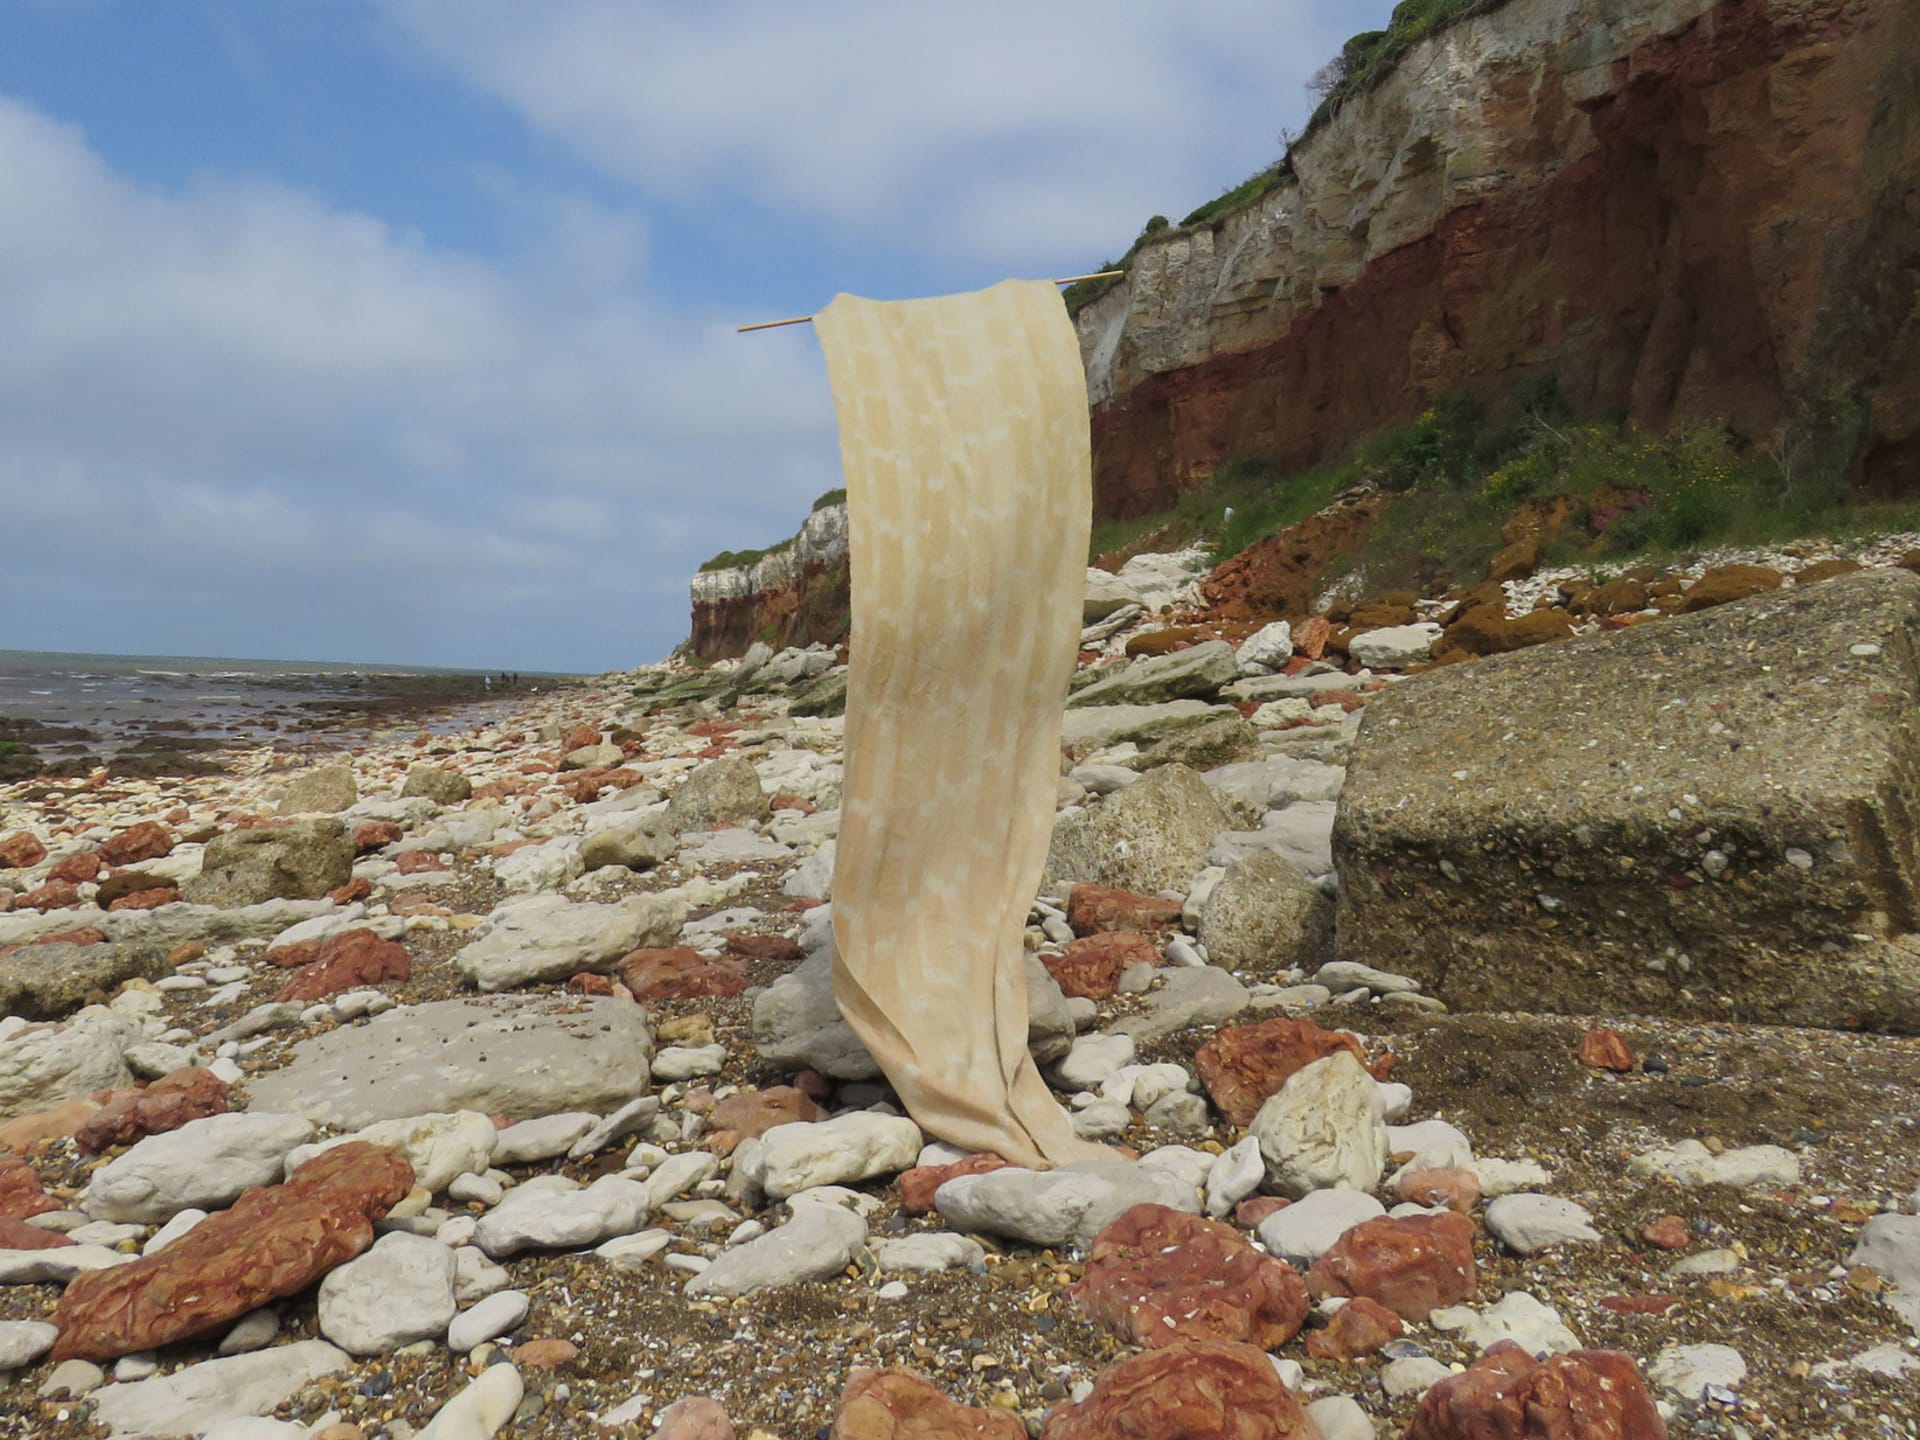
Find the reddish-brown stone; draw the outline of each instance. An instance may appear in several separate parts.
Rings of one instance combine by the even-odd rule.
[[[101,872],[102,866],[98,851],[83,851],[67,856],[50,868],[47,875],[48,880],[63,880],[78,884],[95,880]]]
[[[369,898],[373,891],[372,881],[363,876],[357,876],[344,885],[327,892],[326,899],[342,907]]]
[[[67,1246],[75,1243],[62,1233],[32,1224],[25,1220],[0,1215],[0,1249],[41,1249]]]
[[[1139,895],[1129,891],[1077,883],[1071,889],[1067,903],[1067,920],[1075,935],[1083,937],[1111,931],[1146,931],[1167,929],[1180,925],[1183,907],[1180,902]]]
[[[1026,1430],[1019,1418],[1011,1413],[964,1406],[950,1400],[924,1376],[900,1367],[881,1371],[856,1367],[839,1399],[830,1440],[1025,1440]]]
[[[166,1247],[137,1261],[77,1276],[64,1292],[52,1321],[61,1331],[53,1359],[83,1358],[97,1363],[209,1332],[270,1301],[298,1293],[335,1266],[362,1253],[372,1243],[374,1226],[413,1186],[413,1170],[403,1158],[387,1148],[356,1141],[327,1150],[300,1166],[283,1185],[248,1188],[229,1209],[215,1214]]]
[[[776,963],[787,963],[801,959],[802,950],[796,941],[787,936],[742,934],[729,932],[724,937],[727,951],[732,954],[758,961]]]
[[[512,1350],[512,1358],[521,1368],[544,1369],[555,1369],[571,1362],[579,1353],[577,1344],[562,1338],[538,1338],[521,1343]]]
[[[1374,1219],[1352,1227],[1314,1264],[1307,1277],[1308,1289],[1315,1298],[1329,1296],[1366,1297],[1377,1301],[1405,1319],[1424,1322],[1433,1309],[1472,1299],[1478,1286],[1473,1244],[1476,1228],[1470,1218],[1450,1211],[1437,1215]]]
[[[1319,1440],[1319,1432],[1292,1391],[1279,1379],[1266,1353],[1248,1344],[1224,1341],[1187,1341],[1140,1353],[1107,1369],[1097,1378],[1092,1394],[1082,1403],[1057,1407],[1048,1417],[1041,1440],[1237,1440]]]
[[[1477,1174],[1471,1170],[1446,1167],[1434,1167],[1403,1173],[1393,1181],[1394,1192],[1401,1200],[1429,1207],[1441,1205],[1462,1214],[1469,1214],[1481,1198],[1481,1185]]]
[[[717,1102],[709,1117],[708,1147],[716,1154],[727,1155],[742,1141],[758,1137],[778,1124],[826,1120],[829,1112],[793,1086],[775,1086],[762,1090],[735,1094]]]
[[[45,845],[30,831],[16,831],[0,841],[0,868],[14,868],[23,869],[39,864],[46,856],[48,852]]]
[[[736,996],[746,989],[748,978],[745,965],[737,958],[703,956],[689,946],[660,949],[641,949],[627,954],[615,967],[621,980],[639,1001]]]
[[[1096,1236],[1083,1277],[1066,1291],[1072,1303],[1091,1320],[1126,1342],[1153,1349],[1184,1340],[1234,1340],[1271,1350],[1296,1336],[1310,1310],[1304,1283],[1289,1264],[1257,1250],[1233,1227],[1156,1204],[1141,1204],[1120,1215]]]
[[[387,821],[371,821],[357,825],[352,836],[356,854],[367,854],[400,841],[404,835],[402,827],[396,823]]]
[[[987,1173],[1007,1166],[1008,1162],[998,1155],[990,1152],[978,1152],[953,1163],[912,1167],[899,1176],[902,1212],[911,1215],[922,1215],[933,1212],[935,1191],[947,1181],[961,1176]]]
[[[1110,931],[1070,941],[1060,955],[1041,956],[1043,963],[1066,997],[1103,1000],[1113,995],[1123,972],[1134,965],[1158,966],[1163,958],[1157,947],[1144,935],[1131,931]]]
[[[81,902],[77,886],[67,881],[51,881],[18,897],[16,904],[21,908],[45,911],[75,907]]]
[[[0,1217],[23,1220],[32,1216],[61,1208],[58,1200],[46,1194],[38,1173],[22,1159],[0,1158]]]
[[[146,1136],[174,1130],[191,1121],[226,1112],[228,1086],[212,1071],[202,1068],[186,1068],[170,1073],[142,1089],[118,1090],[75,1131],[75,1140],[83,1153],[94,1154],[117,1145],[130,1145]]]
[[[598,745],[602,739],[600,733],[594,726],[582,725],[568,731],[561,741],[560,752],[563,756],[575,750]]]
[[[1350,1300],[1337,1311],[1328,1325],[1308,1337],[1306,1349],[1309,1357],[1346,1362],[1375,1353],[1392,1340],[1404,1334],[1404,1325],[1399,1316],[1372,1300],[1360,1296]]]
[[[597,996],[610,996],[613,992],[613,983],[608,977],[592,972],[581,972],[571,976],[565,988],[570,993]]]
[[[716,1400],[702,1395],[678,1399],[659,1414],[650,1440],[736,1440],[736,1431],[724,1407]]]
[[[451,867],[446,860],[434,852],[423,850],[401,852],[395,859],[396,872],[403,875],[445,871]]]
[[[75,1096],[47,1108],[19,1116],[0,1124],[0,1151],[24,1155],[39,1153],[51,1142],[71,1137],[114,1091],[100,1091],[90,1095]],[[0,1213],[4,1213],[4,1185],[0,1183]],[[57,1204],[43,1208],[60,1208]]]
[[[1221,1030],[1195,1053],[1195,1069],[1217,1108],[1237,1127],[1250,1124],[1265,1101],[1282,1088],[1288,1078],[1305,1066],[1343,1050],[1365,1065],[1367,1059],[1358,1041],[1349,1033],[1326,1030],[1311,1020],[1276,1019]]]
[[[107,903],[108,911],[151,910],[176,902],[179,898],[179,891],[171,886],[157,886],[123,894]]]
[[[116,868],[134,865],[164,857],[171,852],[175,842],[172,832],[161,822],[148,820],[140,822],[109,837],[97,850],[103,864]]]
[[[1687,587],[1678,613],[1689,614],[1776,589],[1783,583],[1783,575],[1769,567],[1746,564],[1732,564],[1707,570],[1700,579]]]
[[[267,950],[264,957],[269,964],[279,968],[298,968],[309,964],[319,957],[323,941],[309,940],[272,947]]]
[[[1674,1214],[1668,1214],[1650,1222],[1641,1229],[1641,1236],[1646,1242],[1661,1250],[1678,1250],[1686,1247],[1692,1239],[1691,1232],[1684,1218]]]
[[[1621,1352],[1578,1350],[1537,1362],[1513,1341],[1501,1341],[1463,1373],[1444,1378],[1423,1395],[1403,1440],[1666,1440],[1667,1431],[1631,1357]]]
[[[812,802],[801,796],[790,792],[783,792],[772,797],[769,802],[769,809],[773,811],[792,810],[804,814],[812,814],[816,812],[816,807]]]
[[[407,949],[398,942],[384,940],[370,928],[355,928],[330,937],[321,943],[315,958],[296,973],[278,993],[277,1001],[315,1001],[348,990],[408,980],[412,971]]]
[[[1235,1206],[1234,1222],[1237,1227],[1248,1230],[1256,1229],[1263,1220],[1292,1204],[1290,1198],[1277,1196],[1256,1196],[1240,1202]]]
[[[1582,1038],[1579,1047],[1579,1060],[1588,1067],[1618,1073],[1629,1073],[1635,1065],[1635,1057],[1629,1044],[1619,1032],[1610,1028],[1600,1028],[1591,1031]]]

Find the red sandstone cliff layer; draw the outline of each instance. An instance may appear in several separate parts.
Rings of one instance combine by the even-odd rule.
[[[1865,492],[1920,493],[1920,7],[1904,0],[1650,0],[1624,18],[1590,0],[1518,0],[1418,46],[1384,85],[1357,98],[1294,152],[1296,182],[1212,227],[1147,244],[1127,282],[1079,314],[1094,409],[1096,512],[1109,517],[1153,512],[1234,456],[1263,455],[1290,469],[1339,455],[1368,434],[1406,424],[1446,390],[1497,397],[1549,373],[1580,410],[1621,409],[1648,429],[1722,419],[1763,441],[1790,429],[1845,448]]]

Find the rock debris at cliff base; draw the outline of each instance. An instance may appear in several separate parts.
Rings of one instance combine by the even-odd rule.
[[[1090,1434],[1221,1385],[1256,1409],[1260,1434],[1346,1436],[1446,1435],[1428,1387],[1544,1396],[1557,1386],[1661,1407],[1672,1435],[1910,1436],[1920,1394],[1920,1171],[1913,1156],[1920,1039],[1630,1014],[1539,1015],[1523,984],[1481,1013],[1451,1013],[1424,980],[1354,960],[1334,924],[1334,818],[1376,681],[1300,653],[1329,638],[1307,625],[1125,648],[1204,617],[1089,592],[1108,703],[1071,707],[1053,872],[1030,923],[1031,1044],[1081,1131],[1144,1156],[1095,1173],[1036,1176],[923,1145],[834,1013],[820,960],[839,774],[838,721],[790,713],[834,670],[832,652],[756,653],[745,665],[647,671],[529,702],[514,719],[448,738],[376,745],[325,765],[0,791],[0,965],[17,1018],[0,1024],[0,1181],[0,1434],[486,1435],[723,1435],[710,1398],[738,1436],[882,1435],[885,1415],[931,1414],[929,1434]],[[1158,556],[1123,583],[1189,605],[1195,566]],[[207,1306],[202,1333],[158,1344],[178,1286]],[[1379,647],[1373,664],[1423,664],[1416,647]]]

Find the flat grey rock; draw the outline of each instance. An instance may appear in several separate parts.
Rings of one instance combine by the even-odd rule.
[[[1047,1172],[1010,1168],[949,1180],[936,1191],[935,1204],[943,1220],[956,1230],[996,1234],[1044,1246],[1089,1245],[1102,1228],[1137,1203],[1158,1203],[1193,1214],[1200,1210],[1199,1194],[1170,1172],[1136,1164],[1117,1163],[1065,1167]]]
[[[867,1222],[852,1211],[825,1204],[798,1205],[789,1221],[752,1241],[723,1250],[705,1270],[694,1276],[685,1289],[690,1298],[712,1295],[743,1295],[766,1289],[831,1278],[839,1273],[867,1242]]]
[[[96,1420],[109,1425],[109,1440],[172,1440],[198,1436],[225,1419],[266,1414],[314,1379],[346,1369],[351,1362],[345,1353],[324,1341],[310,1340],[238,1356],[205,1361],[164,1376],[104,1387],[91,1395]]]
[[[580,1189],[545,1188],[528,1182],[512,1190],[478,1222],[473,1238],[477,1248],[496,1260],[531,1249],[576,1249],[591,1246],[613,1237],[631,1233],[643,1226],[650,1208],[646,1185],[616,1175],[604,1177]]]
[[[1129,1036],[1141,1043],[1150,1043],[1194,1024],[1220,1024],[1243,1011],[1251,1001],[1250,991],[1229,972],[1212,966],[1200,968],[1183,968],[1166,972],[1160,988],[1146,996],[1146,1012],[1123,1019],[1112,1026],[1113,1032]]]
[[[602,971],[631,950],[673,944],[686,917],[684,901],[655,895],[637,895],[612,904],[574,903],[562,895],[540,894],[504,903],[491,912],[489,932],[458,951],[456,960],[463,976],[481,991],[497,991],[539,982],[561,982],[582,971]]]
[[[1601,1243],[1601,1236],[1593,1228],[1591,1214],[1583,1207],[1566,1198],[1527,1193],[1517,1193],[1495,1198],[1486,1208],[1486,1223],[1489,1231],[1509,1249],[1524,1256],[1561,1245],[1581,1243]]]
[[[625,999],[520,995],[443,1001],[397,1008],[371,1020],[299,1042],[287,1065],[249,1080],[250,1104],[256,1109],[296,1111],[317,1122],[350,1128],[431,1111],[473,1110],[523,1119],[574,1111],[610,1112],[647,1089],[652,1046],[644,1009]]]
[[[381,1235],[364,1254],[335,1268],[322,1279],[318,1294],[318,1324],[323,1337],[355,1356],[383,1355],[414,1341],[442,1336],[456,1315],[454,1251],[436,1240],[402,1232]]]
[[[1386,1215],[1385,1207],[1373,1196],[1357,1190],[1335,1188],[1314,1191],[1262,1221],[1257,1231],[1261,1240],[1271,1252],[1303,1271],[1313,1264],[1353,1226]]]
[[[227,1206],[249,1187],[279,1182],[287,1156],[311,1136],[313,1126],[301,1116],[252,1111],[226,1113],[193,1120],[173,1131],[146,1137],[93,1175],[85,1203],[87,1213],[97,1219],[162,1224],[189,1207],[209,1210]]]

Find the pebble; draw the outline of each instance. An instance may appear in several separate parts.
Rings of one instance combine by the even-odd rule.
[[[0,1321],[0,1370],[15,1370],[35,1362],[52,1347],[60,1332],[55,1326],[37,1321]]]
[[[41,1383],[36,1393],[43,1398],[81,1398],[105,1383],[105,1373],[99,1366],[85,1360],[69,1359],[55,1366]]]
[[[1388,1395],[1396,1399],[1411,1396],[1418,1396],[1452,1373],[1446,1365],[1429,1357],[1409,1357],[1388,1362],[1380,1370],[1381,1385]]]
[[[1320,1258],[1349,1228],[1385,1214],[1385,1207],[1371,1195],[1350,1189],[1326,1189],[1313,1192],[1262,1220],[1257,1230],[1260,1240],[1270,1252],[1303,1270]]]
[[[1709,1386],[1737,1391],[1748,1375],[1747,1364],[1739,1352],[1731,1347],[1719,1344],[1669,1345],[1659,1352],[1648,1367],[1647,1374],[1654,1385],[1684,1400],[1698,1402]]]
[[[1527,1193],[1500,1196],[1487,1205],[1485,1217],[1488,1230],[1512,1251],[1525,1257],[1556,1246],[1579,1243],[1600,1243],[1601,1237],[1592,1225],[1592,1216],[1585,1208],[1566,1198]]]
[[[560,1190],[531,1181],[514,1188],[479,1222],[474,1235],[475,1244],[495,1260],[534,1248],[582,1248],[638,1229],[648,1216],[649,1204],[646,1186],[615,1176],[606,1176],[581,1190]]]
[[[459,1353],[464,1353],[517,1327],[529,1312],[530,1300],[527,1294],[518,1290],[502,1290],[488,1296],[454,1318],[447,1328],[446,1341],[449,1348]]]
[[[440,1409],[429,1424],[415,1435],[414,1440],[489,1440],[513,1418],[525,1394],[524,1383],[518,1370],[511,1364],[504,1363],[489,1366],[462,1391]]]

